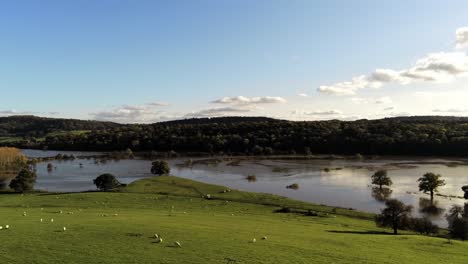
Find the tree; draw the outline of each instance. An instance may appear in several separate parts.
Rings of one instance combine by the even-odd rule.
[[[159,160],[160,161],[156,161],[152,162],[151,173],[157,175],[162,176],[160,175],[165,175],[170,173],[170,167],[167,161]]]
[[[464,198],[467,199],[468,199],[468,185],[464,186],[463,185],[462,189],[464,192]]]
[[[395,199],[390,199],[385,202],[386,208],[381,210],[381,214],[376,216],[375,221],[377,225],[381,227],[391,227],[395,236],[398,232],[398,229],[403,229],[408,227],[409,223],[409,215],[412,210],[412,206],[408,206],[399,201]]]
[[[122,185],[115,177],[114,175],[108,173],[98,176],[95,180],[94,178],[93,182],[99,190],[104,191],[108,191],[118,187]]]
[[[389,176],[388,178],[387,171],[385,170],[378,170],[378,171],[374,173],[371,177],[372,181],[372,184],[378,185],[380,190],[384,186],[390,186],[392,185],[392,181]]]
[[[446,218],[448,222],[449,235],[453,238],[459,238],[463,240],[464,240],[468,239],[468,205],[466,204],[465,203],[465,208],[461,208],[463,207],[457,205],[453,205],[448,214]]]
[[[411,218],[410,224],[412,230],[419,233],[420,234],[424,234],[428,235],[432,234],[436,234],[440,231],[438,226],[433,224],[431,220],[428,218]]]
[[[16,177],[10,182],[9,187],[17,192],[24,192],[31,191],[34,189],[34,185],[36,182],[37,177],[36,172],[29,169],[22,169]]]
[[[423,191],[425,193],[429,192],[430,194],[431,201],[433,201],[434,192],[438,192],[437,188],[445,185],[445,180],[441,179],[441,175],[439,174],[435,174],[430,172],[425,174],[422,177],[418,179],[419,185],[419,191]]]

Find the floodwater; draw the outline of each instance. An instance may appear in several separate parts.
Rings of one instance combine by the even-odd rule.
[[[417,216],[428,216],[441,227],[447,226],[444,215],[453,204],[463,205],[464,199],[452,197],[435,196],[435,204],[438,208],[428,207],[429,195],[418,192],[417,179],[427,172],[441,173],[447,184],[439,189],[440,194],[462,196],[461,186],[468,185],[468,160],[460,160],[425,158],[384,158],[360,161],[356,160],[244,160],[233,166],[227,161],[215,164],[211,163],[196,163],[191,167],[179,166],[189,158],[168,160],[171,165],[171,174],[199,181],[227,186],[236,189],[257,192],[272,193],[304,201],[377,213],[384,207],[383,198],[395,198],[414,207],[413,214]],[[37,164],[38,180],[35,188],[50,191],[78,191],[95,190],[92,180],[102,173],[112,173],[123,183],[129,183],[136,180],[152,176],[150,172],[151,161],[139,159],[101,162],[97,164],[94,159],[78,159],[71,161],[55,161],[51,162],[55,168],[49,172],[46,163]],[[377,169],[386,169],[393,182],[390,192],[377,192],[370,184],[370,177]],[[55,156],[58,152],[29,150],[24,150],[25,154],[31,157]],[[245,179],[249,175],[256,175],[256,182],[250,182]],[[295,183],[299,185],[298,189],[285,188],[289,185]],[[88,153],[59,152],[78,156]]]

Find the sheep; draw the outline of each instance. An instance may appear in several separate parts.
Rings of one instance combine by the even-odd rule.
[[[53,217],[50,221],[50,222],[54,222],[54,221]]]
[[[176,240],[174,244],[176,245],[174,246],[181,247],[181,243],[177,241]]]
[[[66,227],[63,227],[63,231],[65,232],[67,230]]]
[[[3,230],[3,226],[0,226],[0,230]]]
[[[42,217],[40,220],[41,224],[43,221]]]
[[[160,236],[159,239],[157,239],[156,243],[162,243],[163,241],[163,240]]]
[[[268,239],[267,236],[265,236],[261,239],[263,240],[267,240]]]
[[[256,238],[253,238],[251,242],[254,243],[256,243]]]
[[[159,235],[158,234],[154,234],[154,238],[157,239],[159,239]]]
[[[6,224],[5,229],[9,229],[9,227],[11,226],[7,225]]]
[[[27,216],[27,213],[25,212],[23,212],[23,216]]]

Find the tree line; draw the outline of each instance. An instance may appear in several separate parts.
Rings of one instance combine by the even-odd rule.
[[[96,126],[86,133],[68,133],[50,134],[40,139],[34,136],[22,136],[22,140],[10,143],[3,143],[25,148],[37,148],[67,150],[122,151],[128,149],[135,151],[147,151],[236,155],[279,155],[342,154],[353,155],[357,153],[368,155],[448,155],[461,156],[468,155],[468,118],[431,117],[393,118],[373,120],[341,121],[337,120],[297,122],[262,118],[239,118],[221,118],[184,120],[144,125],[108,125]],[[24,135],[29,133],[22,131]]]

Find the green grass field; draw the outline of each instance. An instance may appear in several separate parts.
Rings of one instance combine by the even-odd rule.
[[[0,250],[2,263],[227,263],[228,258],[238,260],[234,263],[461,263],[468,263],[468,242],[454,241],[450,245],[446,239],[407,234],[395,236],[382,233],[388,231],[375,227],[370,214],[309,204],[271,195],[234,191],[222,193],[225,187],[210,185],[173,177],[162,176],[138,181],[116,192],[102,193],[97,192],[64,194],[38,193],[24,195],[5,193],[0,195],[0,225],[4,226],[0,233],[3,241]],[[319,216],[306,216],[296,213],[274,213],[283,205],[298,210],[312,209],[319,212]],[[163,243],[157,243],[153,237],[156,232],[163,238]],[[212,200],[201,198],[210,193]],[[182,246],[178,247],[173,244],[178,240]],[[9,229],[5,231],[5,225],[9,225]]]

